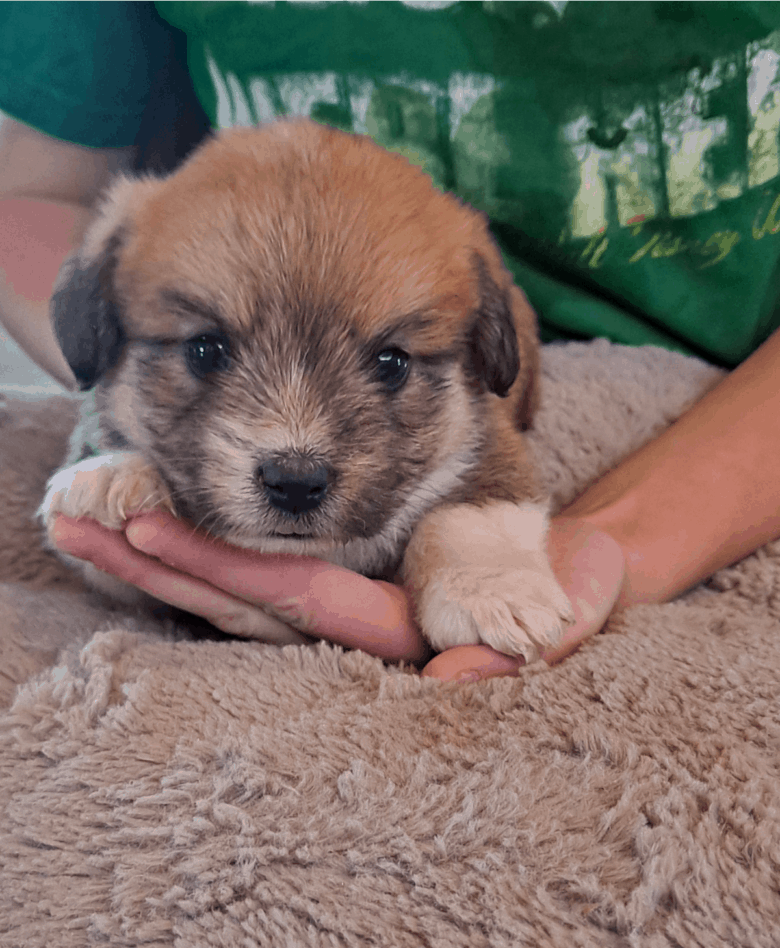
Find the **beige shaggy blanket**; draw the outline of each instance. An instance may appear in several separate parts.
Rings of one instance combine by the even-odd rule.
[[[4,948],[324,946],[599,948],[703,948],[780,946],[780,543],[767,547],[674,604],[637,608],[612,619],[603,633],[559,667],[531,666],[517,679],[445,686],[365,655],[324,645],[280,649],[250,641],[206,639],[99,611],[41,548],[31,514],[73,418],[73,405],[65,399],[32,404],[6,403],[0,410],[0,610],[0,945]],[[544,404],[532,439],[556,504],[560,503],[666,425],[720,377],[716,369],[658,349],[628,349],[598,342],[546,347]]]

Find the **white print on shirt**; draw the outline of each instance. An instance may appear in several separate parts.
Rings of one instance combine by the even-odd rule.
[[[707,115],[706,96],[719,89],[724,81],[739,81],[738,63],[719,60],[707,76],[692,72],[689,87],[678,99],[639,106],[619,124],[630,133],[620,145],[612,149],[600,148],[586,137],[592,125],[589,115],[564,125],[563,134],[579,165],[581,184],[571,208],[571,237],[587,237],[604,231],[609,221],[609,202],[611,189],[621,226],[628,226],[660,216],[673,217],[689,216],[714,209],[721,201],[731,199],[780,175],[778,136],[780,129],[780,78],[778,74],[780,30],[761,42],[748,46],[745,88],[746,125],[750,128],[745,149],[747,161],[741,168],[736,168],[724,179],[714,181],[708,161],[714,150],[729,141],[729,115]]]
[[[692,69],[682,94],[664,97],[663,88],[637,90],[630,112],[606,103],[599,119],[585,110],[559,128],[559,147],[576,173],[567,223],[560,242],[600,237],[611,223],[636,230],[653,219],[661,221],[701,214],[780,175],[780,30],[732,55],[716,60],[708,74]],[[216,94],[218,126],[251,125],[285,115],[311,115],[315,109],[330,106],[345,116],[345,127],[367,134],[422,165],[440,185],[445,178],[437,134],[443,130],[450,147],[450,176],[459,192],[487,210],[499,200],[498,171],[510,163],[510,150],[494,119],[494,103],[503,86],[491,75],[453,72],[446,87],[404,75],[384,78],[380,88],[372,78],[332,73],[291,73],[240,80],[233,72],[223,72],[207,50],[207,61]],[[732,249],[740,235],[725,232],[711,235],[715,243],[706,250],[706,266],[716,263]],[[395,109],[403,115],[403,133],[394,140],[388,113],[375,105],[390,94],[397,97]],[[780,208],[770,203],[753,237],[780,231]],[[663,238],[656,236],[643,252],[665,257],[687,250],[679,241],[662,248]],[[598,266],[596,243],[590,251],[590,266]]]

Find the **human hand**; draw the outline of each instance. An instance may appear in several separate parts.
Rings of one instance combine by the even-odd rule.
[[[268,603],[300,630],[350,648],[360,648],[386,660],[420,662],[429,651],[412,619],[411,605],[401,587],[369,580],[355,573],[309,557],[264,554],[227,545],[198,532],[160,510],[130,519],[124,532],[110,530],[89,519],[58,518],[53,536],[59,548],[133,584],[165,602],[206,618],[225,632],[240,632],[249,609],[256,613],[256,627],[267,632],[257,636],[275,642],[307,641],[264,612],[261,605]],[[575,609],[576,621],[567,631],[562,646],[542,656],[549,662],[559,661],[601,628],[616,598],[622,576],[622,556],[615,541],[584,523],[554,522],[550,531],[549,548],[553,568]],[[423,668],[423,675],[449,680],[470,680],[518,673],[523,660],[498,653],[486,646],[460,646],[437,655]]]
[[[111,530],[88,518],[75,519],[59,515],[52,535],[59,549],[85,560],[145,591],[161,601],[203,617],[224,632],[242,634],[250,621],[257,638],[278,643],[307,641],[264,612],[262,605],[268,604],[301,632],[351,648],[359,648],[386,660],[419,662],[430,653],[411,617],[411,607],[403,590],[390,583],[373,581],[351,571],[310,557],[265,554],[229,545],[197,531],[160,509],[128,519],[124,532]]]
[[[541,652],[541,656],[549,665],[561,661],[601,629],[620,595],[624,574],[624,558],[620,547],[614,539],[584,521],[560,518],[552,521],[548,536],[548,553],[553,571],[572,604],[576,620],[565,630],[562,643],[554,649]],[[484,645],[469,645],[453,648],[438,654],[423,668],[422,675],[453,681],[471,681],[493,677],[516,676],[524,663],[521,657],[504,655]]]

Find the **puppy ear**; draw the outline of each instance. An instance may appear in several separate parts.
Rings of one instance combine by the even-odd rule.
[[[474,256],[479,284],[479,307],[473,322],[470,337],[473,370],[489,391],[493,392],[503,398],[507,396],[518,375],[520,368],[519,350],[509,291],[502,290],[493,279],[484,258],[476,252]]]
[[[120,240],[118,234],[114,234],[96,258],[86,263],[76,254],[63,264],[51,301],[51,316],[56,337],[63,353],[82,391],[92,388],[117,361],[123,342],[121,325],[113,298],[113,276],[116,265],[116,256]]]
[[[540,344],[538,334],[536,315],[525,295],[517,286],[513,285],[510,290],[510,296],[520,355],[520,369],[515,383],[519,393],[516,414],[516,421],[523,430],[531,427],[533,418],[540,402]]]
[[[63,264],[52,295],[51,314],[55,333],[61,348],[82,390],[91,389],[118,360],[124,341],[119,307],[115,290],[115,275],[125,236],[132,232],[133,215],[148,196],[156,192],[160,179],[153,177],[135,178],[119,174],[114,178],[99,207],[94,221],[89,228],[79,251]]]

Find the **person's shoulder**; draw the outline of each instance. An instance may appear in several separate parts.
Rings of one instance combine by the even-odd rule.
[[[0,111],[53,137],[93,148],[123,147],[134,143],[155,79],[165,59],[172,54],[174,29],[158,15],[152,2],[115,2],[111,3],[53,2],[28,3],[12,1],[0,4]]]

